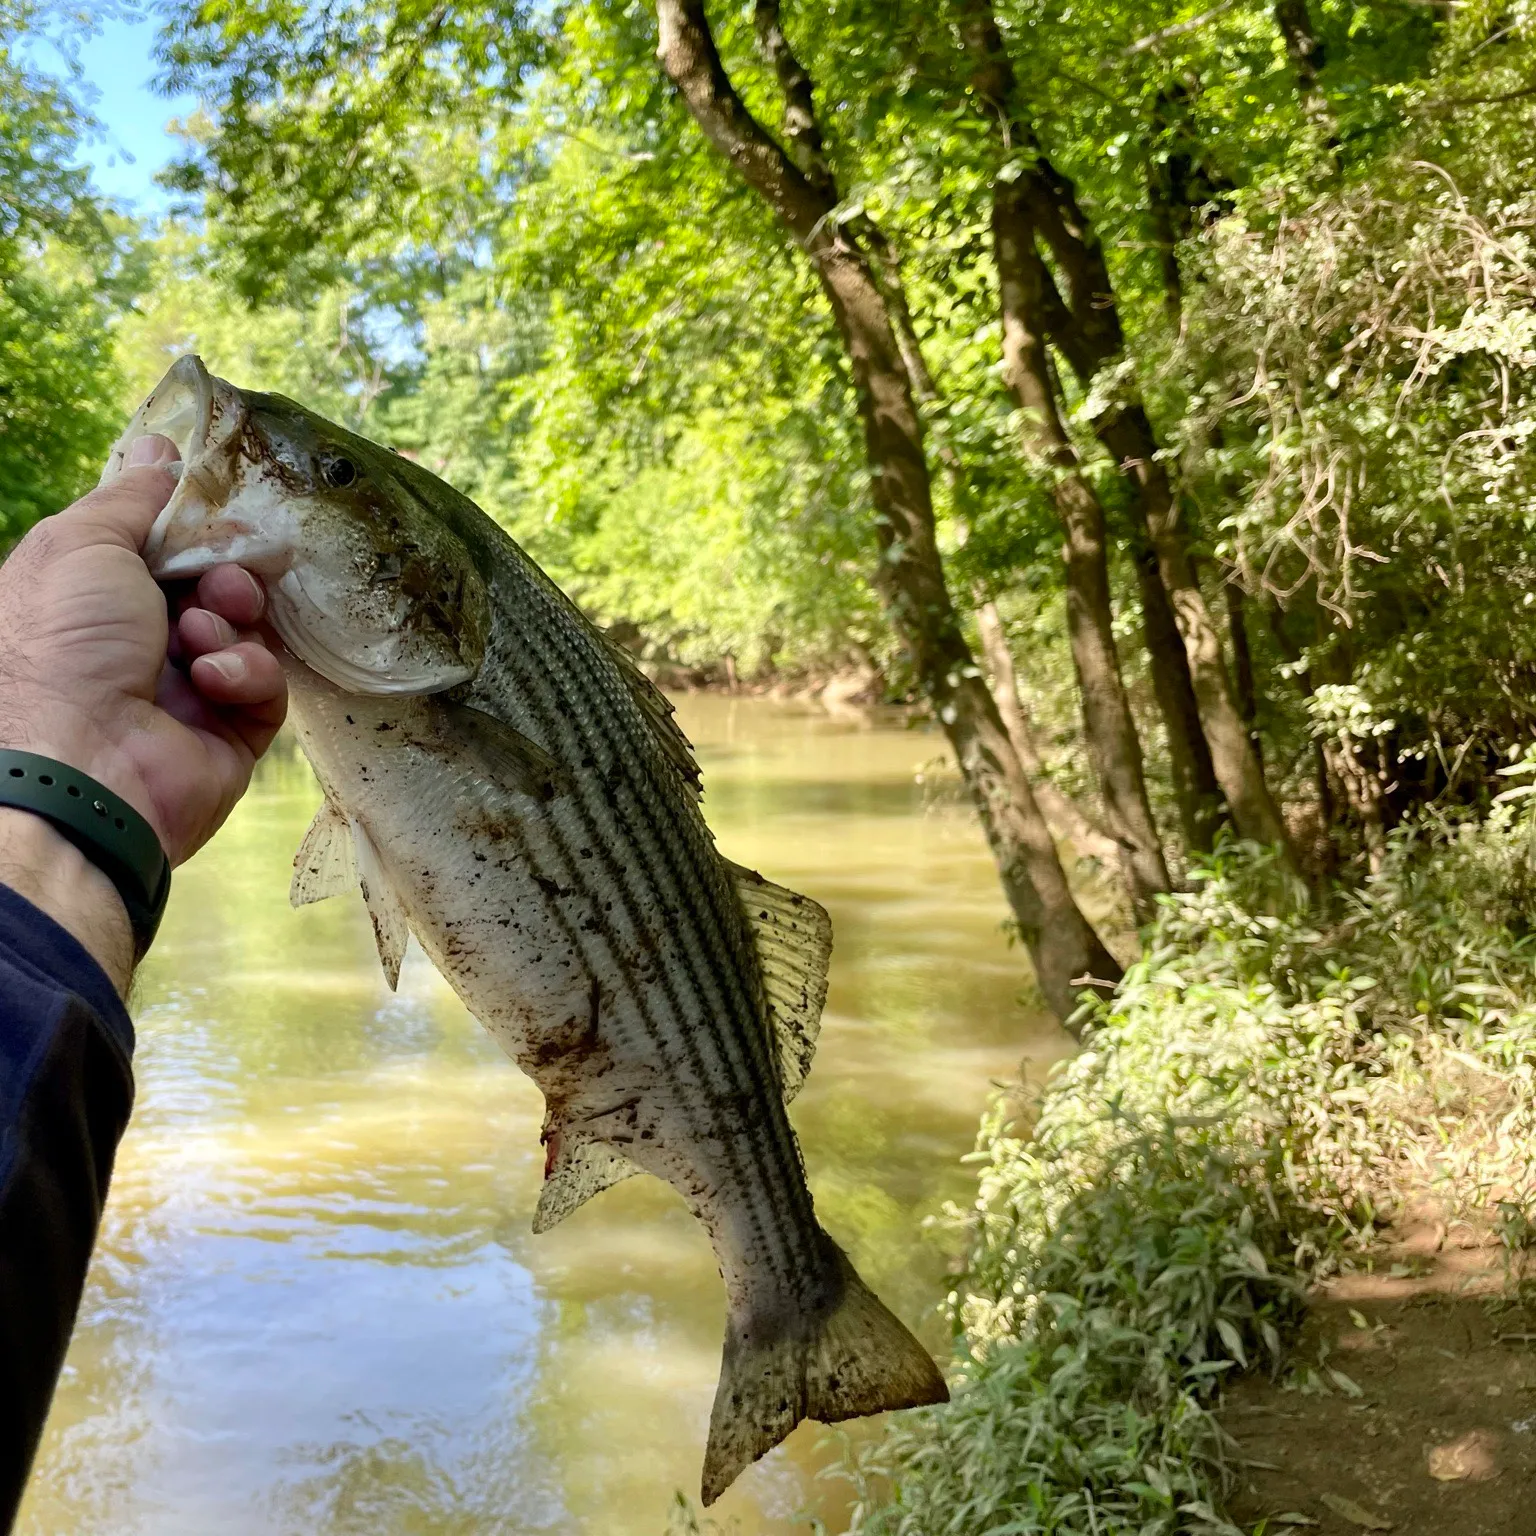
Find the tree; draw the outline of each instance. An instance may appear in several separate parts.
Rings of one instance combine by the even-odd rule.
[[[839,222],[837,184],[826,161],[809,78],[781,34],[775,0],[758,0],[756,24],[785,96],[785,130],[799,163],[789,157],[747,109],[726,73],[700,0],[658,0],[659,57],[707,137],[800,244],[821,282],[849,356],[869,467],[881,563],[876,585],[908,649],[923,692],[945,727],[980,813],[1047,1002],[1064,1018],[1075,1009],[1078,989],[1088,978],[1118,979],[1119,968],[1076,906],[1020,761],[965,641],[947,589],[936,541],[928,461],[908,368],[902,357],[889,289],[897,279],[889,270],[879,275],[859,225]]]
[[[15,47],[41,24],[35,6],[0,0],[0,328],[0,553],[34,521],[64,505],[93,481],[116,430],[112,324],[142,279],[132,226],[93,195],[86,172],[72,162],[88,121],[63,85],[24,65]]]
[[[956,0],[961,39],[972,65],[971,87],[993,118],[1009,152],[1020,158],[998,204],[1017,261],[1032,270],[1032,281],[1018,285],[1020,300],[1034,309],[1033,330],[1052,339],[1086,388],[1110,374],[1115,379],[1093,412],[1093,429],[1131,484],[1139,526],[1145,530],[1184,645],[1188,672],[1213,769],[1242,836],[1286,847],[1286,832],[1232,694],[1217,632],[1194,571],[1176,497],[1160,447],[1125,356],[1125,337],[1103,246],[1073,186],[1046,155],[1021,97],[1014,68],[989,0]],[[1184,685],[1176,670],[1159,691],[1170,701],[1170,739],[1187,726],[1187,715],[1174,704]],[[1179,778],[1193,787],[1198,781],[1199,749],[1183,740],[1177,748],[1191,765]],[[1059,290],[1039,251],[1043,243],[1059,266],[1066,292]],[[1191,806],[1185,820],[1197,826],[1203,817]]]
[[[413,239],[441,247],[463,189],[428,198],[420,168],[457,138],[480,187],[507,209],[545,179],[550,143],[567,135],[569,105],[555,108],[529,139],[518,139],[515,41],[529,16],[510,7],[463,8],[449,16],[412,6],[355,3],[297,22],[295,37],[274,26],[234,28],[202,11],[191,12],[166,49],[179,78],[221,85],[222,129],[181,181],[205,192],[247,288],[308,279],[368,252],[397,218]],[[879,232],[871,221],[836,220],[839,198],[816,141],[819,132],[809,85],[767,7],[756,12],[788,116],[791,156],[767,134],[727,77],[701,9],[662,12],[664,56],[696,115],[742,177],[715,186],[707,175],[690,189],[733,204],[733,219],[741,220],[743,182],[806,253],[842,343],[842,361],[862,425],[873,522],[874,586],[900,636],[915,680],[950,736],[983,817],[1018,924],[1037,960],[1040,982],[1053,1008],[1069,1015],[1085,978],[1114,979],[1119,969],[1077,907],[1017,756],[963,635],[942,570],[922,428],[901,348],[892,273],[878,269]],[[650,141],[638,158],[654,165],[660,144],[669,158],[657,176],[695,169],[665,101],[652,100],[658,77],[642,80],[634,17],[602,6],[572,11],[565,25],[585,74],[581,89],[644,105],[638,131]],[[348,217],[325,223],[319,211],[342,196],[341,173],[349,177]],[[748,216],[769,265],[782,261],[783,234],[756,233]],[[502,238],[485,219],[460,239]],[[292,151],[301,137],[322,147],[301,162]],[[492,68],[486,41],[499,20],[503,28]],[[516,56],[556,58],[546,41]],[[451,97],[462,105],[450,120],[434,110]],[[332,66],[344,56],[359,62],[338,78]],[[690,238],[684,218],[662,238]],[[644,246],[625,257],[644,264]],[[593,45],[605,28],[606,51]]]

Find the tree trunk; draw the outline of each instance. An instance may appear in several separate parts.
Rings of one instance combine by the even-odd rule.
[[[1044,318],[1050,336],[1085,385],[1123,351],[1123,340],[1108,271],[1093,226],[1077,202],[1073,186],[1047,160],[1019,100],[1016,77],[989,0],[952,0],[963,44],[972,61],[971,90],[985,108],[1008,153],[1026,152],[1031,162],[1014,184],[1028,208],[1036,232],[1049,248],[1066,278],[1071,306],[1063,302],[1048,271],[1045,275]],[[1195,685],[1188,645],[1149,523],[1150,486],[1115,454],[1131,490],[1134,541],[1153,551],[1152,560],[1137,559],[1155,696],[1164,722],[1186,844],[1199,851],[1209,847],[1215,833],[1218,783],[1203,723],[1202,696]],[[1166,617],[1178,641],[1170,645]],[[1176,524],[1167,534],[1178,537]]]
[[[1127,873],[1122,846],[1098,826],[1049,779],[1018,691],[1016,669],[996,604],[978,594],[974,611],[983,654],[992,677],[992,693],[1009,736],[1047,822],[1080,853]],[[899,258],[874,223],[862,217],[856,224],[871,252],[880,286],[890,308],[894,332],[915,399],[926,410],[940,404],[939,390],[926,363],[906,299]],[[971,501],[966,468],[957,450],[940,434],[936,448],[949,478],[953,507],[962,518]],[[782,51],[782,36],[772,46],[773,54]],[[760,31],[764,4],[759,0]]]
[[[1166,470],[1157,457],[1157,442],[1132,377],[1117,379],[1115,397],[1094,415],[1094,431],[1131,483],[1139,519],[1143,518],[1183,643],[1200,718],[1217,777],[1241,836],[1289,850],[1285,830],[1232,698],[1217,632],[1195,575]],[[1062,268],[1068,297],[1048,287],[1044,307],[1051,338],[1086,385],[1123,356],[1123,338],[1114,291],[1100,242],[1070,183],[1047,159],[1018,100],[1016,77],[988,0],[954,0],[963,42],[973,61],[972,88],[995,116],[1010,150],[1028,150],[1031,162],[1014,182],[1037,230]]]
[[[1235,688],[1235,701],[1241,718],[1247,730],[1254,752],[1262,767],[1263,760],[1262,745],[1257,733],[1257,695],[1251,648],[1245,621],[1245,593],[1235,577],[1229,574],[1224,577],[1223,588],[1227,611],[1229,636],[1233,659],[1233,677]]]
[[[1100,787],[1109,831],[1119,845],[1137,919],[1144,922],[1154,914],[1156,897],[1171,886],[1145,786],[1141,748],[1122,679],[1114,637],[1105,514],[1096,494],[1085,478],[1059,413],[1041,321],[1044,270],[1029,217],[1015,183],[999,180],[993,188],[993,230],[1003,325],[1004,376],[1018,400],[1027,449],[1053,472],[1052,494],[1064,530],[1068,626],[1089,754]]]
[[[1201,719],[1216,774],[1241,837],[1289,851],[1288,836],[1232,694],[1216,626],[1194,573],[1193,563],[1178,520],[1178,508],[1164,468],[1155,458],[1156,447],[1150,424],[1139,404],[1109,409],[1096,423],[1101,439],[1124,468],[1139,481],[1153,547],[1184,644]]]
[[[1077,851],[1106,863],[1119,864],[1121,849],[1116,842],[1096,825],[1077,804],[1050,780],[1019,693],[1015,665],[1000,614],[994,601],[979,601],[975,610],[978,632],[992,681],[992,690],[1004,722],[1045,817]]]
[[[1073,899],[1047,827],[997,709],[965,642],[947,589],[935,536],[930,480],[919,417],[887,305],[866,253],[832,217],[838,199],[830,178],[813,185],[749,112],[724,71],[700,0],[657,0],[660,61],[706,136],[805,250],[823,287],[849,358],[870,471],[879,561],[874,583],[910,656],[920,686],[945,730],[981,816],[1009,900],[1048,1005],[1064,1020],[1074,1012],[1086,988],[1115,983],[1122,972]]]
[[[1339,148],[1338,126],[1319,79],[1325,60],[1325,46],[1315,32],[1307,0],[1274,0],[1273,15],[1284,42],[1304,111],[1336,168]]]
[[[1327,748],[1322,738],[1314,733],[1311,737],[1314,763],[1314,778],[1318,809],[1319,841],[1314,860],[1324,872],[1331,872],[1337,861],[1337,850],[1333,839],[1336,799],[1332,784],[1337,777],[1342,786],[1342,777],[1333,768]],[[1305,701],[1314,698],[1315,690],[1310,668],[1302,664],[1301,650],[1292,641],[1285,627],[1284,616],[1278,604],[1271,600],[1265,603],[1269,627],[1281,656],[1291,668],[1297,686]]]
[[[1307,0],[1274,0],[1272,9],[1276,25],[1281,34],[1297,83],[1298,89],[1311,111],[1314,103],[1321,100],[1320,74],[1326,59],[1325,47],[1316,34]],[[1321,110],[1327,112],[1326,102],[1322,102]]]
[[[1196,853],[1210,853],[1224,814],[1222,795],[1200,718],[1184,646],[1146,527],[1135,527],[1132,550],[1140,591],[1144,642],[1148,654],[1152,684],[1161,717],[1165,721],[1170,773],[1186,849]]]

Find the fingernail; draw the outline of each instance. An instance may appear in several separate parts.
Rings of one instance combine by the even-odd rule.
[[[220,646],[225,647],[232,645],[238,640],[238,632],[230,623],[219,615],[209,610],[205,610],[213,621],[215,636]]]
[[[163,436],[153,434],[138,438],[131,444],[127,460],[128,465],[132,467],[163,465],[178,462],[181,457],[175,443]]]
[[[244,679],[247,672],[247,665],[242,657],[231,653],[222,653],[207,656],[203,659],[223,677],[226,682],[235,683]]]

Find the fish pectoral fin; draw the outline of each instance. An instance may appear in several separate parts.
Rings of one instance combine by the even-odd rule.
[[[446,728],[482,777],[499,787],[547,801],[567,791],[568,778],[558,761],[541,746],[488,713],[464,703],[448,703]]]
[[[585,1140],[568,1147],[561,1136],[551,1142],[559,1149],[546,1176],[532,1223],[532,1230],[537,1234],[548,1231],[592,1197],[642,1171],[631,1159],[598,1140]]]
[[[357,880],[352,850],[353,838],[346,819],[327,799],[317,812],[296,853],[290,891],[290,903],[295,908],[343,893],[351,888]]]
[[[810,898],[778,886],[753,870],[729,863],[757,947],[778,1058],[785,1102],[792,1100],[804,1082],[814,1055],[827,989],[832,943],[831,919],[824,908]]]
[[[391,991],[397,988],[400,971],[410,932],[405,910],[386,875],[376,848],[365,827],[355,818],[350,818],[350,825],[358,880],[373,927],[380,961],[386,981]]]

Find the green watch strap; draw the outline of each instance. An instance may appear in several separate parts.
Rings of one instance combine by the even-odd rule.
[[[155,831],[139,812],[96,780],[63,763],[29,752],[0,748],[0,806],[23,809],[47,819],[110,878],[122,898],[132,929],[136,958],[142,958],[156,934],[169,894],[172,869]]]

